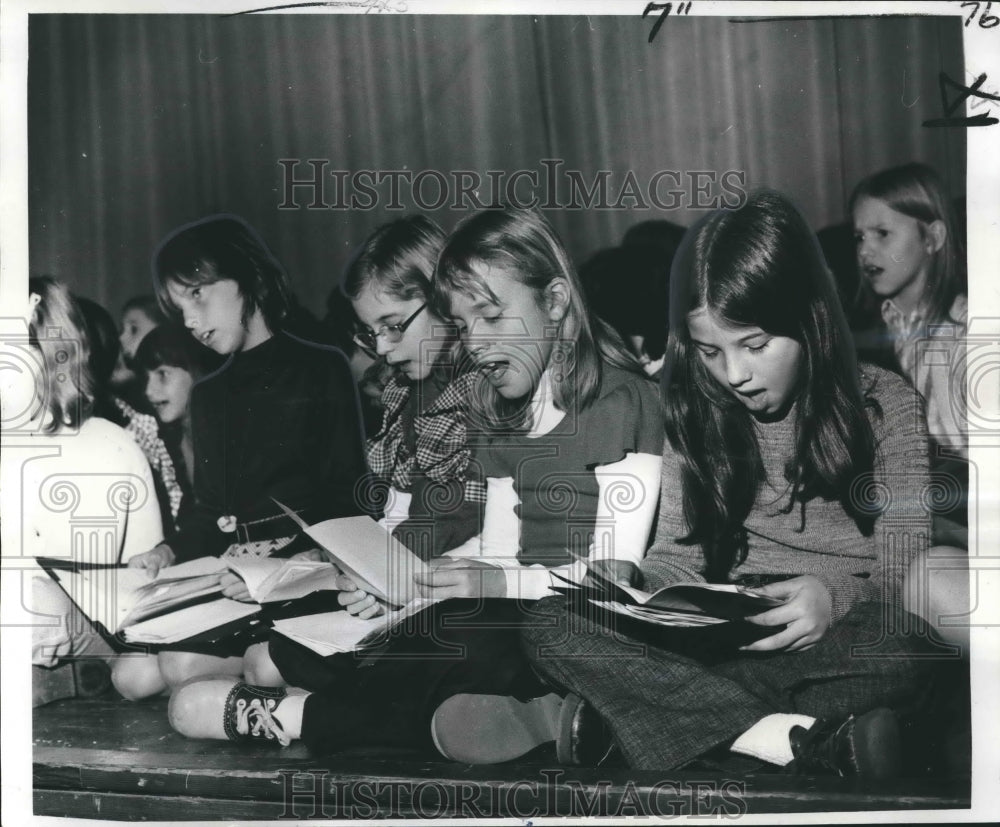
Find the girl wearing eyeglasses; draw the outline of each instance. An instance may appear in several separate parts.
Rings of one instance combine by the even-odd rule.
[[[470,393],[478,379],[477,374],[460,370],[457,331],[434,313],[428,302],[435,263],[446,237],[438,225],[424,216],[409,216],[377,228],[358,249],[345,272],[341,288],[356,314],[355,342],[369,354],[383,360],[392,374],[381,394],[382,420],[377,432],[366,442],[367,458],[375,484],[386,492],[382,524],[400,541],[424,559],[435,558],[478,534],[486,489],[476,474],[467,441],[467,417]],[[269,656],[275,646],[288,648],[286,639],[272,635],[272,644],[255,644],[245,655],[245,676],[250,683],[278,686],[286,682]],[[359,589],[349,577],[340,576],[338,600],[347,611],[362,618],[370,618],[383,609],[375,597]]]
[[[487,489],[482,531],[429,563],[428,571],[414,576],[423,596],[441,600],[394,631],[380,657],[365,661],[352,652],[322,657],[276,634],[271,636],[269,654],[282,679],[309,694],[274,687],[247,669],[248,685],[229,679],[212,679],[184,686],[173,698],[168,712],[173,728],[188,737],[264,740],[285,745],[298,738],[320,754],[361,746],[416,748],[466,763],[492,763],[514,759],[558,736],[560,758],[576,760],[582,706],[574,696],[564,701],[541,681],[522,649],[521,628],[534,622],[530,604],[560,584],[552,572],[582,576],[579,559],[586,557],[616,579],[629,581],[645,551],[657,504],[664,420],[657,389],[614,331],[592,315],[569,257],[549,224],[539,213],[506,209],[481,212],[460,223],[439,255],[434,276],[435,304],[421,308],[428,294],[390,288],[393,279],[366,282],[354,299],[364,338],[403,373],[412,394],[430,383],[427,352],[451,353],[434,335],[433,307],[459,324],[465,357],[472,367],[467,426]],[[354,614],[379,612],[372,596],[348,589],[337,599]],[[399,252],[387,275],[407,271]],[[407,455],[387,450],[388,459]]]
[[[486,490],[471,468],[466,426],[469,395],[476,377],[459,369],[456,330],[437,316],[428,303],[434,266],[446,236],[432,220],[415,215],[379,227],[364,243],[345,274],[342,287],[357,316],[356,342],[385,361],[393,375],[381,394],[383,413],[380,429],[366,443],[366,454],[374,478],[389,488],[383,524],[423,559],[437,556],[477,534]]]

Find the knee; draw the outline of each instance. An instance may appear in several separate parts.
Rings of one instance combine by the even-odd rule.
[[[936,546],[917,555],[910,563],[904,582],[904,608],[930,623],[946,642],[963,645],[968,641],[968,616],[970,611],[968,554],[964,549],[948,546]]]
[[[254,644],[248,648],[244,655],[244,673],[246,682],[253,685],[264,686],[282,686],[286,683],[270,656],[268,642]]]
[[[172,693],[167,709],[169,725],[178,733],[189,738],[226,738],[224,721],[225,703],[218,700],[231,688],[233,681],[217,680],[193,681],[178,688]]]
[[[111,679],[115,688],[126,700],[135,701],[158,694],[168,687],[161,674],[157,655],[146,655],[144,656],[124,656],[114,660],[111,671]]]
[[[565,636],[566,619],[568,612],[564,598],[558,597],[550,597],[540,600],[532,606],[528,612],[522,628],[522,642],[529,652],[536,650],[539,646],[545,646],[563,640]]]
[[[194,676],[195,657],[190,652],[161,652],[158,657],[158,663],[161,674],[166,684],[173,689],[179,687]]]
[[[32,665],[49,668],[54,667],[64,658],[74,654],[74,650],[71,630],[74,625],[71,621],[72,611],[72,604],[67,595],[50,578],[34,577],[32,582],[31,611],[38,616],[31,629],[32,649]]]
[[[198,696],[191,694],[190,687],[196,684],[181,686],[172,692],[168,704],[167,715],[169,724],[173,730],[186,737],[191,737],[191,729],[190,724]]]
[[[567,607],[563,597],[541,599],[531,610],[522,628],[521,641],[522,651],[536,672],[551,678],[558,672],[557,662],[574,656],[588,631],[592,633],[594,629],[586,630],[578,626],[579,616]]]

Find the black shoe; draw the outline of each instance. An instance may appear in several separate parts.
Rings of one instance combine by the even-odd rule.
[[[789,768],[798,774],[832,774],[880,779],[899,776],[901,760],[899,725],[894,714],[886,708],[877,708],[857,717],[851,715],[842,721],[819,720],[808,730],[800,726],[792,727],[789,736],[794,759]]]
[[[562,765],[596,767],[611,761],[616,750],[611,733],[604,721],[588,703],[574,694],[569,694],[563,699],[559,724],[559,736],[557,742],[557,759]]]
[[[33,708],[58,700],[73,698],[87,698],[96,697],[106,692],[111,687],[110,669],[102,659],[93,658],[65,662],[55,667],[32,666]]]
[[[98,659],[77,660],[73,665],[77,696],[87,698],[97,697],[108,691],[111,686],[111,673],[110,668],[104,660]]]

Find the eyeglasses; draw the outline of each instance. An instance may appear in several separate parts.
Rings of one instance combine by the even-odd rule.
[[[405,332],[417,317],[427,306],[426,302],[419,307],[406,319],[398,324],[382,325],[376,330],[366,327],[360,327],[356,329],[353,338],[362,348],[371,351],[376,351],[378,338],[384,335],[389,344],[396,344],[401,340]]]

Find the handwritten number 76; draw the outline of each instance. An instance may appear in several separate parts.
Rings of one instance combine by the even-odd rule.
[[[1000,24],[1000,17],[990,14],[992,2],[987,2],[986,7],[979,19],[979,26],[982,28],[992,28]],[[982,4],[979,2],[969,1],[971,2],[963,2],[960,7],[964,8],[970,6],[974,7],[964,24],[966,28],[972,23],[979,11]]]

